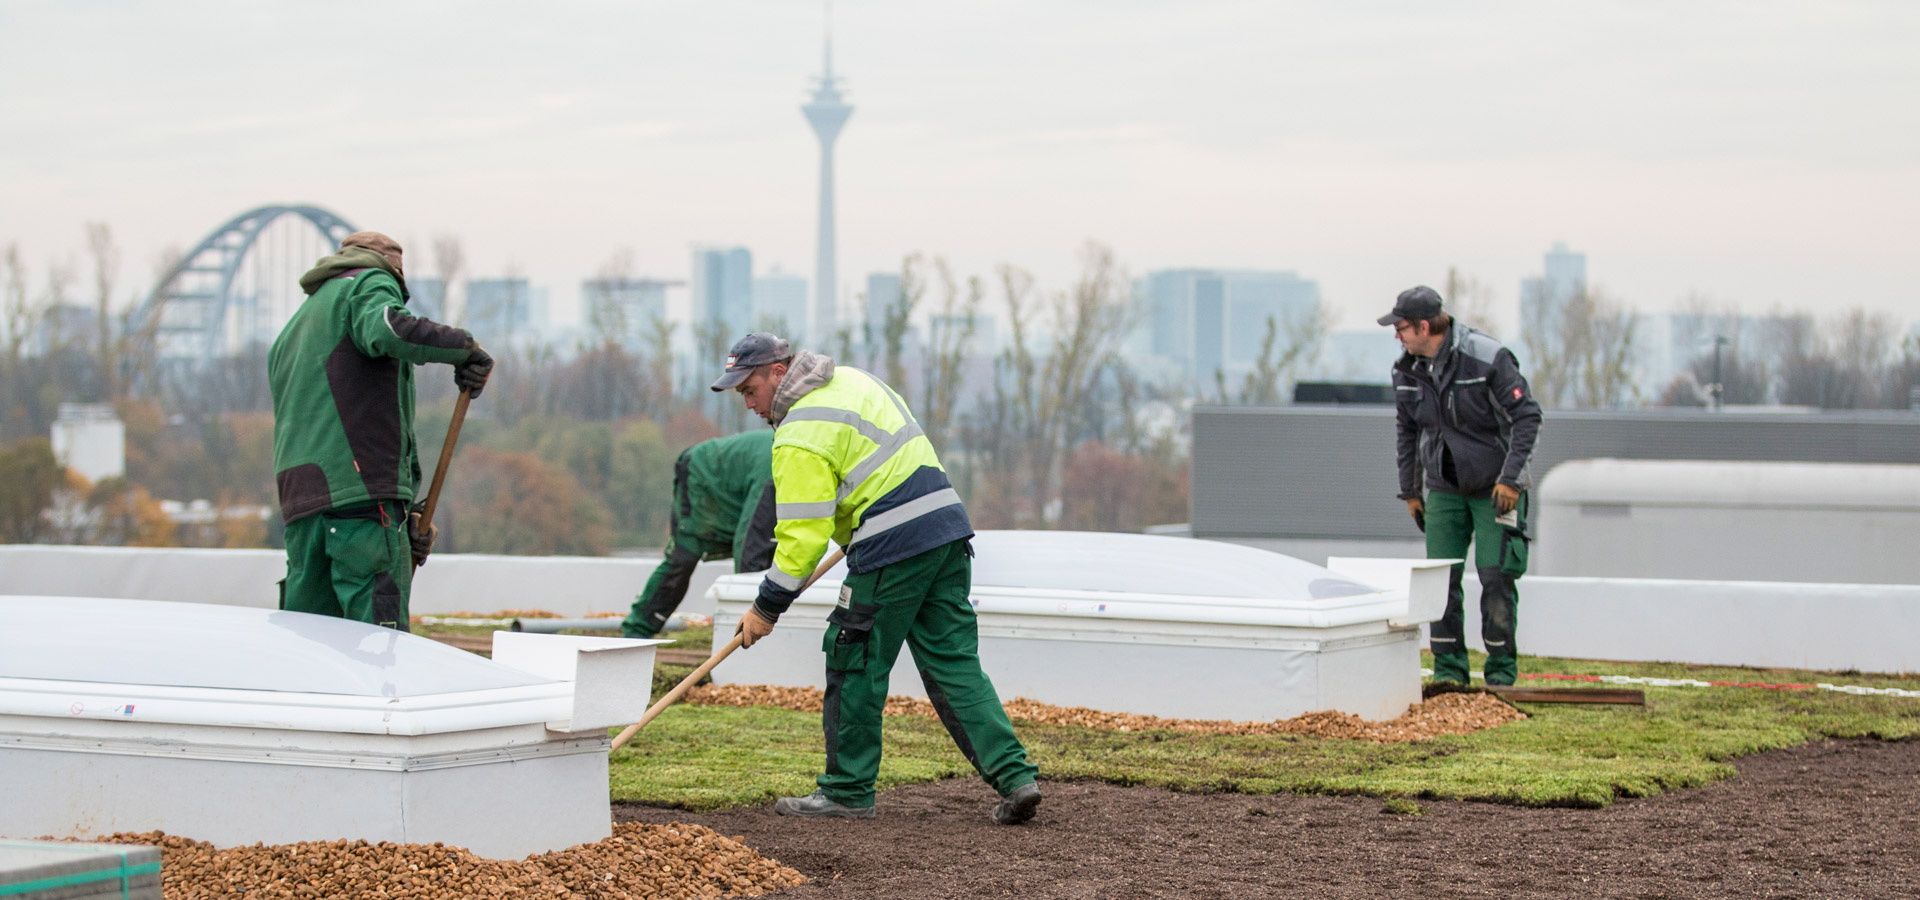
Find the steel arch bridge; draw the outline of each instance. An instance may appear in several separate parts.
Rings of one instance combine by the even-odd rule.
[[[342,217],[317,206],[262,206],[236,216],[209,234],[162,276],[131,319],[135,328],[151,331],[161,358],[207,362],[222,356],[228,348],[236,324],[230,320],[238,309],[258,319],[259,294],[237,293],[242,267],[268,227],[283,216],[294,215],[311,224],[328,244],[327,253],[338,246],[340,240],[356,230]],[[260,335],[257,321],[248,321],[240,341],[258,340]]]

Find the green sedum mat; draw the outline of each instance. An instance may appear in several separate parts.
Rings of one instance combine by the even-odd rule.
[[[1242,737],[1163,732],[1119,732],[1014,722],[1045,780],[1083,779],[1193,791],[1334,793],[1429,799],[1470,799],[1539,806],[1602,807],[1617,799],[1706,784],[1732,775],[1735,757],[1825,738],[1915,739],[1920,736],[1920,698],[1741,688],[1646,687],[1646,707],[1521,703],[1531,719],[1483,732],[1396,745],[1292,736]],[[823,758],[818,714],[763,708],[677,706],[665,712],[611,758],[612,799],[699,810],[769,802],[776,797],[810,793]],[[1522,657],[1521,671],[1768,683],[1831,683],[1920,690],[1920,678]],[[879,788],[974,774],[935,719],[888,717]],[[692,669],[661,666],[655,677],[657,695]],[[1574,686],[1566,682],[1521,680],[1523,685]]]

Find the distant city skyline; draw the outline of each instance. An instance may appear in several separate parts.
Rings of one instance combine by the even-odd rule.
[[[1517,323],[1519,279],[1539,275],[1540,249],[1559,239],[1594,259],[1593,285],[1647,313],[1675,308],[1695,293],[1748,314],[1799,308],[1824,316],[1856,304],[1912,321],[1909,211],[1920,203],[1920,8],[1892,1],[1746,7],[1426,5],[1082,4],[1078,3],[836,3],[833,49],[859,77],[861,124],[838,142],[836,284],[848,316],[866,273],[895,271],[908,252],[946,256],[958,274],[988,276],[1002,262],[1031,269],[1048,292],[1070,288],[1084,240],[1104,241],[1133,275],[1179,267],[1294,271],[1316,281],[1343,328],[1361,327],[1408,284],[1441,282],[1451,265],[1488,286],[1503,321]],[[725,0],[672,7],[572,6],[531,22],[511,3],[462,4],[458,39],[445,38],[447,8],[398,6],[371,32],[298,3],[244,9],[185,0],[179,3],[0,6],[0,77],[23,88],[0,96],[0,247],[16,241],[38,292],[50,264],[72,267],[71,295],[85,298],[83,223],[111,224],[122,250],[118,298],[146,289],[164,248],[185,248],[239,211],[270,202],[315,203],[406,243],[410,273],[431,278],[434,237],[460,237],[470,278],[523,277],[549,289],[555,326],[582,324],[580,285],[624,247],[647,277],[686,280],[690,243],[715,239],[804,270],[817,253],[819,141],[794,114],[798,83],[820,63],[820,7]],[[328,45],[334,65],[316,69],[286,46]]]

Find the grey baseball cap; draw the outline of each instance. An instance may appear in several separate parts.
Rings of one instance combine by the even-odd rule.
[[[759,332],[749,334],[738,341],[731,349],[726,359],[726,368],[722,376],[711,385],[711,390],[718,392],[730,390],[738,386],[759,366],[791,359],[793,355],[788,341],[770,333]]]
[[[1442,308],[1442,299],[1436,291],[1429,287],[1422,285],[1405,290],[1398,295],[1395,305],[1390,313],[1378,319],[1378,325],[1394,325],[1406,319],[1428,320],[1439,314]]]

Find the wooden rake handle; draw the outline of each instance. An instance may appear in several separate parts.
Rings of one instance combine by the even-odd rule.
[[[649,707],[638,722],[625,728],[613,741],[610,750],[618,750],[632,739],[635,734],[649,723],[660,713],[675,702],[735,650],[742,646],[744,633],[736,633],[733,638],[660,699]],[[844,550],[836,549],[826,557],[813,574],[804,581],[799,590],[803,592],[810,587],[843,558]]]

